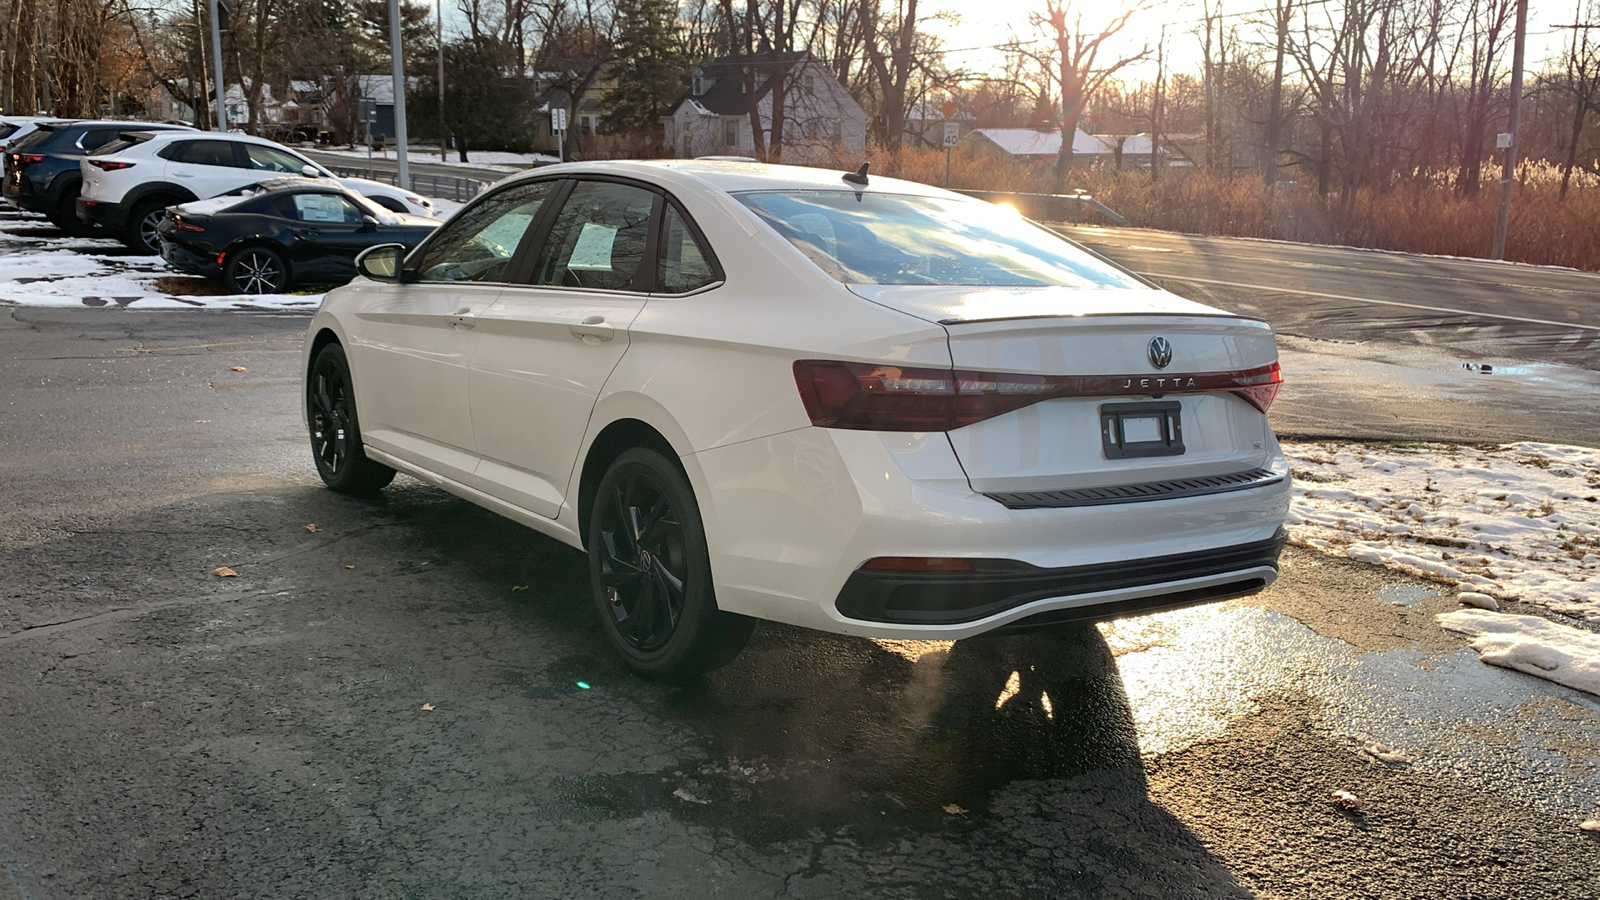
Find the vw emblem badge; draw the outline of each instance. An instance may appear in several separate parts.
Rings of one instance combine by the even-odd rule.
[[[1147,354],[1150,361],[1157,369],[1166,368],[1172,361],[1172,348],[1169,342],[1163,337],[1158,336],[1153,338],[1148,345]]]

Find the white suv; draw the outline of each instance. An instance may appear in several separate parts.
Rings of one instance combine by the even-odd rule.
[[[150,253],[160,252],[156,229],[168,206],[212,197],[259,182],[291,175],[330,179],[394,211],[414,215],[434,216],[432,202],[402,188],[366,179],[338,177],[306,157],[266,139],[246,135],[188,132],[129,132],[81,160],[82,187],[76,208],[78,219],[110,229],[133,250]]]

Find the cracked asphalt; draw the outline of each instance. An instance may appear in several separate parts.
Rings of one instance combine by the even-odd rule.
[[[1278,586],[1254,599],[1076,631],[932,645],[877,643],[764,624],[736,663],[689,687],[643,682],[612,660],[586,604],[587,570],[578,553],[409,478],[369,502],[334,495],[316,482],[296,404],[303,316],[193,311],[11,309],[0,315],[0,883],[0,900],[147,897],[357,898],[1566,897],[1600,896],[1600,840],[1575,825],[1600,813],[1600,702],[1580,694],[1486,665],[1431,621],[1449,602],[1432,584],[1293,550]],[[1363,750],[1374,740],[1405,751],[1409,763],[1385,764]],[[1361,797],[1360,811],[1332,804],[1335,789]]]

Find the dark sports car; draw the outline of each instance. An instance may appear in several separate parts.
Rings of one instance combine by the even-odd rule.
[[[230,291],[247,294],[279,293],[296,285],[344,284],[356,275],[355,256],[372,245],[398,243],[412,248],[441,224],[438,220],[394,213],[359,195],[322,180],[290,178],[260,183],[222,196],[171,207],[158,229],[163,259],[179,270],[224,281]]]

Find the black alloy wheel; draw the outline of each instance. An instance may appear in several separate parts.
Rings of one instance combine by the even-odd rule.
[[[313,454],[319,475],[327,486],[336,491],[353,494],[373,493],[388,485],[395,475],[394,469],[371,460],[365,454],[359,430],[347,358],[340,344],[331,343],[321,349],[314,360],[306,384],[307,417]]]
[[[245,248],[230,255],[226,267],[225,276],[228,288],[235,293],[257,295],[279,293],[287,287],[289,279],[287,269],[281,257],[270,249],[258,246]]]
[[[754,620],[722,612],[716,607],[702,522],[688,481],[674,463],[652,449],[634,448],[618,457],[601,481],[591,513],[588,535],[592,589],[603,627],[617,652],[639,673],[662,677],[686,677],[719,668],[739,653],[753,629]]]

